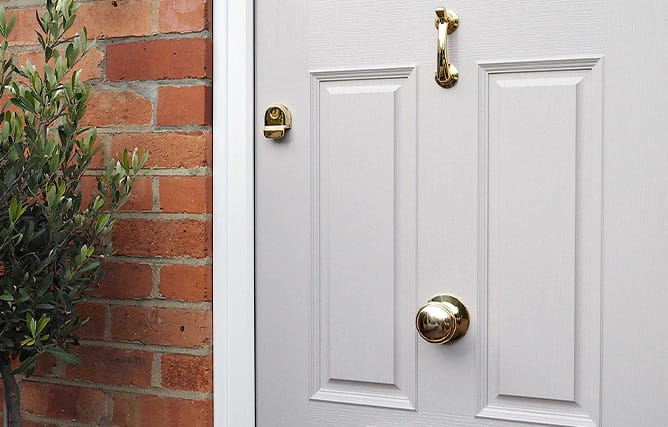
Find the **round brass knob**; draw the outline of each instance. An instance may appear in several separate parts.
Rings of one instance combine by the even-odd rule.
[[[431,299],[418,310],[416,317],[416,328],[421,337],[430,343],[443,344],[452,342],[465,335],[469,325],[469,315],[467,309],[457,298],[447,295],[437,295]]]

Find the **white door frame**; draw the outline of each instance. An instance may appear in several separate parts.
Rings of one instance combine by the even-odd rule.
[[[218,427],[251,427],[255,426],[254,287],[254,50],[253,0],[217,0],[213,8],[213,43],[214,49],[213,98],[213,265],[214,425]]]

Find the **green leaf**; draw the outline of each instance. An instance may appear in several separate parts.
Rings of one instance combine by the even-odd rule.
[[[11,17],[9,22],[5,30],[5,35],[9,35],[16,23],[17,14],[13,14]]]
[[[9,218],[12,223],[15,223],[25,212],[28,206],[23,206],[23,203],[19,202],[16,196],[13,196],[9,207]]]
[[[0,27],[2,27],[3,31],[6,26],[7,21],[6,20],[6,12],[4,7],[0,7]]]
[[[37,328],[36,330],[37,334],[40,334],[48,324],[49,323],[51,319],[45,315],[43,314],[37,324]]]
[[[26,323],[30,332],[33,337],[37,335],[36,334],[37,323],[31,314],[32,313],[27,313],[26,316]]]
[[[27,347],[34,346],[36,342],[35,339],[28,337],[21,342],[21,346],[23,347]]]
[[[13,374],[17,374],[25,371],[30,369],[32,367],[34,370],[34,366],[36,361],[39,354],[33,354],[24,360],[17,368],[12,371]]]
[[[82,273],[87,272],[96,268],[99,266],[100,266],[100,262],[95,261],[88,264],[78,272]]]
[[[78,365],[82,363],[77,357],[72,354],[60,349],[54,347],[50,347],[45,350],[60,360],[66,363],[73,365]]]

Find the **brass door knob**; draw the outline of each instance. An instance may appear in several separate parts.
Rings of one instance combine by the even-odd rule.
[[[437,295],[432,298],[418,310],[416,317],[416,327],[419,335],[429,343],[443,344],[452,342],[465,335],[469,325],[470,320],[468,311],[461,301],[454,297],[449,295]]]

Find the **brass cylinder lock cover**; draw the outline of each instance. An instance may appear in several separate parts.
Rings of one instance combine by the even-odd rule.
[[[291,113],[285,105],[279,104],[275,104],[268,107],[265,112],[264,119],[264,137],[275,140],[284,138],[287,132],[292,126],[292,120]]]

